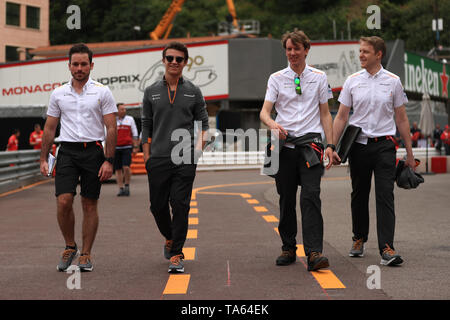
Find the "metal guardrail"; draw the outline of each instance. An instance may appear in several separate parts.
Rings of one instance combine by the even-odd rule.
[[[24,150],[22,151],[16,151],[0,152],[0,193],[25,186],[36,181],[43,179],[40,173],[40,163],[39,165],[40,150]]]

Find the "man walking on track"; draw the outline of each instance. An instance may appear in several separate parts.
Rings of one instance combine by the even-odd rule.
[[[323,245],[323,220],[321,210],[320,188],[321,178],[324,170],[323,159],[331,159],[334,145],[328,144],[324,152],[321,133],[324,133],[328,143],[332,142],[332,118],[329,110],[328,101],[332,96],[325,73],[306,64],[306,60],[310,47],[310,41],[303,31],[297,30],[283,34],[282,41],[289,64],[288,67],[271,75],[269,79],[264,103],[260,115],[261,120],[280,138],[279,169],[275,176],[277,192],[280,196],[280,220],[278,229],[282,242],[282,253],[276,260],[276,265],[288,265],[295,262],[297,249],[296,242],[297,229],[296,200],[298,186],[301,185],[300,204],[302,219],[302,229],[303,243],[309,271],[325,268],[329,266],[329,260],[322,255]],[[271,111],[275,105],[277,116],[274,121],[271,117]],[[331,160],[327,167],[331,168]]]
[[[394,245],[395,215],[394,200],[394,186],[396,166],[396,146],[393,139],[397,128],[404,142],[407,154],[406,165],[414,169],[415,163],[413,154],[409,123],[404,105],[408,101],[399,77],[384,69],[381,64],[381,60],[386,53],[386,47],[383,39],[373,36],[360,38],[360,61],[363,69],[347,78],[339,97],[340,106],[333,125],[335,144],[339,140],[349,117],[350,110],[353,106],[353,113],[348,123],[361,128],[361,132],[353,144],[349,154],[349,162],[352,185],[351,202],[353,242],[349,255],[353,257],[364,256],[364,243],[368,240],[369,226],[369,197],[373,173],[375,178],[376,208],[378,245],[382,265],[400,265],[404,260],[395,252]],[[333,162],[338,165],[341,160],[336,152],[333,155]]]
[[[47,158],[54,139],[57,126],[59,122],[61,126],[59,138],[61,143],[57,158],[55,181],[55,194],[57,198],[57,218],[66,246],[56,270],[65,272],[79,252],[75,239],[74,232],[75,219],[73,207],[73,201],[76,194],[76,188],[79,180],[81,187],[81,199],[83,215],[82,240],[83,244],[78,264],[81,271],[93,271],[91,252],[97,231],[99,219],[97,205],[101,187],[101,182],[109,179],[112,175],[117,131],[115,114],[117,110],[113,96],[109,88],[91,79],[90,72],[93,68],[92,51],[84,44],[73,45],[69,52],[69,70],[72,76],[71,80],[53,91],[50,97],[43,137],[40,161],[41,173],[46,176],[49,172]],[[105,138],[105,125],[107,130],[106,137],[106,157],[101,143]]]
[[[186,239],[188,228],[188,218],[192,188],[196,172],[196,161],[205,143],[203,137],[208,129],[208,118],[202,93],[199,88],[182,76],[182,72],[188,61],[188,50],[184,44],[177,42],[172,42],[167,45],[162,53],[165,72],[163,79],[156,82],[145,90],[143,101],[142,130],[142,143],[145,163],[148,177],[150,196],[150,208],[160,232],[166,239],[164,247],[164,258],[170,259],[169,272],[184,272],[183,260],[184,256],[182,250]],[[183,149],[183,161],[174,161],[179,154],[173,155],[175,148],[179,142],[171,140],[175,131],[184,131],[189,137]],[[199,138],[197,142],[194,141],[194,121],[201,121],[198,134]],[[169,203],[172,210],[172,218],[170,212]]]
[[[138,139],[139,137],[134,118],[126,114],[126,108],[122,102],[117,104],[118,109],[117,122],[117,142],[115,154],[115,161],[114,166],[117,179],[117,183],[119,187],[119,192],[116,196],[130,196],[130,187],[131,171],[130,166],[133,152],[137,152],[139,145]]]

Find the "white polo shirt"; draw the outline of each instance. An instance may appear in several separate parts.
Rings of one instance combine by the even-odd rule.
[[[372,75],[364,69],[348,77],[344,84],[338,100],[339,102],[348,107],[353,107],[353,113],[350,117],[349,124],[361,127],[362,131],[356,141],[363,144],[367,144],[367,137],[371,138],[396,134],[396,126],[394,118],[394,109],[403,105],[408,101],[399,77],[381,67],[381,69],[374,75]]]
[[[61,127],[59,139],[66,142],[80,142],[103,141],[105,136],[103,116],[117,111],[116,103],[109,88],[89,78],[87,82],[84,86],[81,94],[78,94],[72,86],[72,79],[67,83],[55,89],[51,94],[48,108],[47,115],[60,118]]]
[[[294,81],[298,75],[292,70],[290,66],[280,71],[273,74],[269,77],[265,100],[274,103],[277,114],[275,121],[281,125],[292,137],[300,137],[308,133],[319,133],[323,135],[323,128],[320,121],[320,112],[319,105],[327,102],[332,96],[331,89],[328,84],[326,74],[322,71],[307,65],[299,77],[302,91],[301,95],[297,94],[295,90],[296,85]]]

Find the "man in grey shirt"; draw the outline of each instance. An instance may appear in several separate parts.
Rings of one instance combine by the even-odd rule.
[[[145,164],[148,176],[150,196],[150,208],[160,232],[165,238],[164,253],[165,259],[170,259],[169,272],[184,272],[183,260],[184,256],[182,251],[187,234],[191,195],[196,169],[196,161],[205,143],[203,138],[208,128],[208,118],[201,90],[188,80],[182,77],[182,72],[188,61],[188,50],[184,44],[177,42],[172,42],[167,45],[162,53],[165,70],[164,78],[145,89],[143,101],[142,128],[142,142]],[[201,122],[201,133],[197,134],[199,139],[194,141],[195,121]],[[168,205],[172,208],[172,217]]]

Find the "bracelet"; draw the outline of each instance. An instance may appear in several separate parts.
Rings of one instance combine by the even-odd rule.
[[[327,149],[328,147],[331,148],[334,152],[336,150],[336,146],[333,144],[327,144]]]

